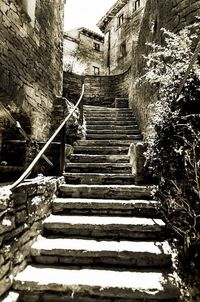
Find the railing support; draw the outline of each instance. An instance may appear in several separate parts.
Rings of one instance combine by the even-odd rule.
[[[59,174],[62,175],[65,170],[66,160],[66,137],[67,125],[65,122],[65,126],[64,124],[62,131],[61,129],[61,137],[60,154],[60,161]]]
[[[26,170],[20,177],[16,182],[9,186],[9,189],[12,190],[20,184],[24,179],[28,177],[34,167],[46,150],[55,138],[60,132],[74,112],[78,107],[83,97],[84,91],[84,86],[83,84],[82,89],[81,95],[80,97],[73,109],[63,121],[51,137],[46,143],[44,146]]]

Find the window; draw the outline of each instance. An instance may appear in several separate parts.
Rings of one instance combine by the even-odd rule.
[[[122,57],[126,56],[127,52],[126,51],[126,42],[123,42],[120,46],[120,56]]]
[[[94,75],[99,75],[100,73],[100,68],[95,66],[93,66]]]
[[[100,51],[100,44],[95,42],[94,41],[93,46],[96,51]]]
[[[118,18],[118,26],[121,26],[123,24],[124,20],[124,16],[122,13]]]
[[[135,10],[139,9],[140,5],[140,0],[136,0],[135,3]]]

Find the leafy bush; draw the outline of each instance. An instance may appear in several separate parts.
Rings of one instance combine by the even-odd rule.
[[[152,174],[156,178],[157,182],[154,193],[156,199],[160,201],[160,209],[166,222],[175,232],[180,249],[180,253],[182,257],[186,256],[189,260],[188,264],[194,269],[199,270],[200,254],[200,152],[200,70],[198,58],[191,69],[180,95],[178,95],[179,87],[188,67],[196,45],[200,26],[199,21],[191,26],[187,27],[178,34],[174,34],[162,28],[165,39],[165,46],[153,44],[148,44],[152,51],[146,56],[147,64],[146,73],[140,80],[148,81],[159,89],[159,98],[154,107],[154,114],[152,122],[154,131],[148,138],[148,149],[146,153],[147,163]]]

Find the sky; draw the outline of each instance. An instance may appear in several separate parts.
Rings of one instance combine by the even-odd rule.
[[[64,30],[67,31],[74,28],[81,27],[85,27],[94,31],[98,33],[101,33],[99,29],[96,26],[96,24],[104,15],[116,1],[117,0],[66,0],[65,9],[65,19]]]

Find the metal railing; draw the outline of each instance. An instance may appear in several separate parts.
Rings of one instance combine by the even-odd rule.
[[[53,141],[55,138],[63,128],[65,129],[66,122],[67,122],[78,107],[81,104],[81,109],[82,109],[82,106],[81,102],[82,102],[85,87],[83,83],[82,87],[82,91],[80,96],[76,104],[73,109],[63,121],[54,133],[46,143],[42,149],[40,151],[35,158],[24,172],[18,179],[18,180],[13,183],[13,184],[9,186],[9,189],[12,190],[16,187],[25,179],[29,176],[36,164],[39,160],[44,154],[44,153]],[[83,114],[82,110],[81,110],[81,120]],[[64,158],[64,154],[63,154],[60,156]],[[65,144],[65,141],[63,141],[63,144]]]

